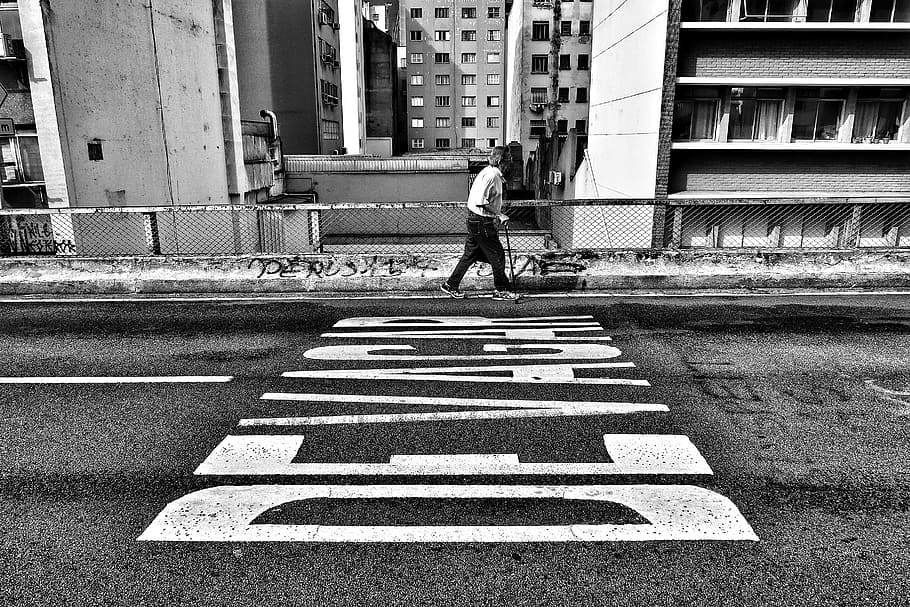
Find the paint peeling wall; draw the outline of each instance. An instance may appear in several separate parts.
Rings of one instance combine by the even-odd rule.
[[[70,206],[119,206],[222,203],[228,200],[212,4],[177,0],[89,0],[45,3],[38,0],[22,0],[23,12],[38,16],[43,9],[43,26],[24,30],[25,45],[29,52],[46,44],[54,101],[35,99],[36,122],[57,122],[60,134],[62,159],[68,176]],[[103,160],[89,160],[88,143],[101,143]],[[33,87],[33,96],[48,95],[48,87]]]

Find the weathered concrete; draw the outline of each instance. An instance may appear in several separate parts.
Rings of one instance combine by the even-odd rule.
[[[0,260],[0,294],[233,293],[407,292],[435,291],[457,262],[457,255],[434,255],[260,256],[254,257],[8,258]],[[581,251],[570,253],[518,254],[514,262],[519,290],[560,292],[654,290],[910,288],[910,251],[737,253],[733,252],[678,252],[646,253],[634,252],[600,253]],[[467,275],[462,288],[469,290],[492,289],[489,265],[478,265]]]

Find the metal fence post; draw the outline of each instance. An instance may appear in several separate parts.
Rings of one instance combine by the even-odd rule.
[[[161,251],[160,238],[158,226],[157,213],[153,212],[143,213],[146,243],[149,254],[154,255],[161,255]]]
[[[322,253],[321,232],[321,212],[317,210],[313,210],[308,212],[308,218],[309,236],[311,248],[314,253]]]

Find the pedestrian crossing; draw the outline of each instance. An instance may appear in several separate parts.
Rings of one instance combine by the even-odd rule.
[[[350,415],[305,415],[238,419],[240,433],[227,436],[195,470],[197,476],[242,478],[331,476],[348,477],[496,477],[500,484],[352,484],[315,485],[284,483],[215,486],[186,495],[165,506],[138,539],[142,541],[265,542],[554,542],[759,540],[748,523],[730,499],[701,486],[672,484],[560,485],[502,483],[502,478],[525,476],[601,476],[613,478],[674,475],[704,478],[714,472],[688,436],[653,434],[604,434],[603,445],[610,462],[525,462],[515,453],[394,453],[387,462],[295,462],[296,455],[307,448],[307,435],[277,433],[278,428],[440,422],[481,422],[506,419],[587,416],[632,416],[643,413],[668,413],[669,407],[659,403],[423,397],[368,394],[268,392],[260,400],[300,404],[301,412],[316,404],[358,405],[367,412]],[[503,384],[620,386],[635,393],[649,389],[648,380],[611,376],[636,368],[634,362],[618,360],[623,354],[600,324],[591,316],[504,318],[426,316],[422,317],[363,317],[343,319],[321,336],[344,344],[314,348],[304,353],[304,360],[324,362],[408,362],[412,366],[387,368],[297,369],[280,374],[285,380],[364,381],[377,393],[394,382],[458,382],[466,384]],[[532,519],[523,525],[391,525],[259,524],[255,521],[276,507],[307,500],[380,500],[393,498],[411,500],[557,500],[620,504],[639,514],[647,524],[536,524]],[[476,340],[483,355],[417,355],[411,340]],[[437,366],[440,361],[510,361],[508,365]],[[400,406],[401,412],[368,412],[374,406]],[[385,340],[396,340],[396,344],[373,344]]]

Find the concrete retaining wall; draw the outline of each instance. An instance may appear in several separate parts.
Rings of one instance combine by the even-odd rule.
[[[389,256],[315,256],[152,258],[0,258],[0,295],[53,294],[200,293],[283,293],[435,291],[457,263],[457,254]],[[597,253],[580,251],[574,253],[518,254],[514,261],[519,290],[563,292],[646,290],[672,290],[910,288],[910,251],[855,252],[716,252],[668,251],[660,253],[621,252]],[[493,288],[488,265],[477,265],[470,271],[462,286],[466,290]]]

